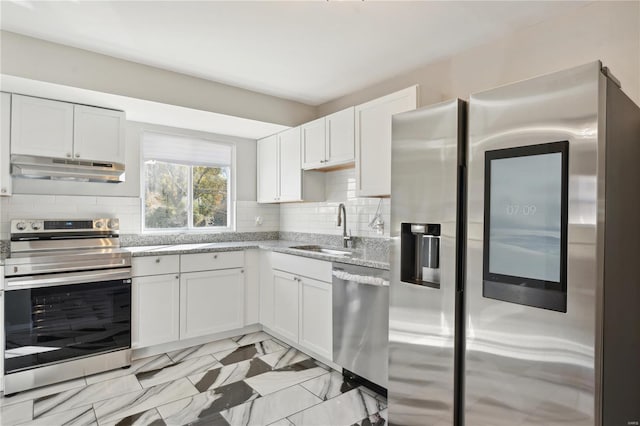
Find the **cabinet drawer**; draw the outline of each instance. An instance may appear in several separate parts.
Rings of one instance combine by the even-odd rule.
[[[180,269],[181,272],[190,272],[210,270],[236,268],[240,268],[244,267],[244,251],[235,251],[231,252],[223,252],[205,253],[182,255]]]
[[[275,269],[291,273],[296,275],[303,276],[326,282],[332,282],[331,268],[332,268],[331,262],[304,257],[275,252],[274,251],[272,258],[272,267]]]
[[[161,256],[154,256],[134,257],[132,260],[132,276],[136,277],[153,275],[170,274],[179,272],[179,255],[165,255]]]

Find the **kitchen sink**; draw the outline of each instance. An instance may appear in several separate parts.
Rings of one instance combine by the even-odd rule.
[[[354,255],[351,251],[341,250],[330,248],[328,248],[316,245],[301,245],[299,246],[292,246],[289,248],[299,250],[310,251],[329,255],[338,256],[343,256],[345,257]]]

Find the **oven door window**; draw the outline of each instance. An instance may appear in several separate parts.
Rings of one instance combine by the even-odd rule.
[[[117,280],[78,284],[11,290],[5,292],[5,374],[66,360],[130,347],[131,339],[131,287],[130,280]]]

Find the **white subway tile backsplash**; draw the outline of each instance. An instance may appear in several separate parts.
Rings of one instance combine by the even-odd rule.
[[[344,202],[347,212],[347,228],[356,236],[389,236],[388,227],[390,220],[390,200],[374,198],[355,198],[355,191],[356,186],[354,169],[349,169],[325,173],[325,202],[305,203],[289,203],[280,205],[280,217],[279,230],[285,232],[310,232],[336,235],[341,234],[342,228],[337,226],[338,205]],[[376,210],[381,201],[381,212],[385,225],[385,233],[381,235],[368,226],[375,216]]]

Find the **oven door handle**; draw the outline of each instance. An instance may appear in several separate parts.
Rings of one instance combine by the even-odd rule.
[[[131,268],[122,268],[110,270],[67,273],[51,274],[5,278],[5,290],[9,291],[14,290],[30,288],[44,287],[107,281],[131,279]]]

